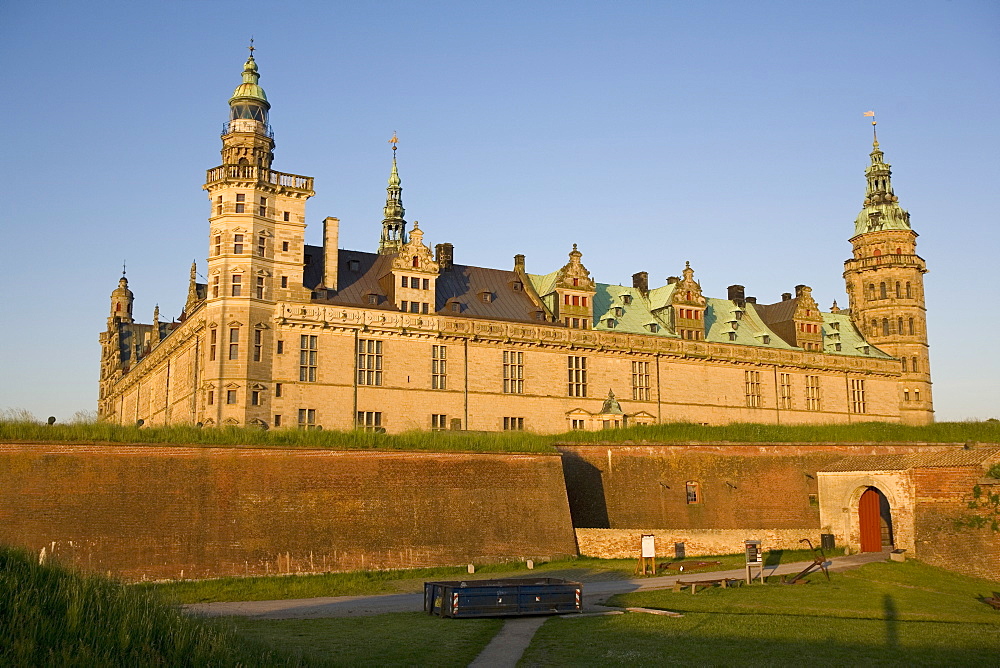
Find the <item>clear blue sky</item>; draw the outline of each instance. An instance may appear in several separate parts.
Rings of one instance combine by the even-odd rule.
[[[390,163],[389,136],[400,133],[399,160],[408,221],[419,220],[430,243],[453,242],[458,263],[507,268],[516,252],[526,254],[528,271],[544,274],[562,265],[574,241],[598,281],[624,284],[641,269],[658,285],[690,260],[707,294],[721,297],[732,282],[768,303],[800,283],[811,285],[821,306],[847,302],[841,275],[855,218],[861,206],[872,133],[863,112],[874,108],[896,192],[920,236],[918,249],[932,271],[925,277],[937,419],[1000,417],[1000,213],[1000,3],[985,2],[398,2],[35,2],[0,4],[0,84],[2,88],[2,308],[0,312],[0,406],[64,418],[96,407],[100,333],[124,258],[139,317],[149,322],[155,303],[167,319],[178,314],[185,300],[189,262],[206,257],[208,202],[201,187],[206,169],[219,163],[219,132],[252,35],[277,141],[275,169],[316,177],[317,196],[309,202],[307,240],[319,244],[323,217],[341,217],[341,247],[375,250]]]

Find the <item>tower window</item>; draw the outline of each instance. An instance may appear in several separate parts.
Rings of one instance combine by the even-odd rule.
[[[899,281],[895,282],[895,295],[897,299],[902,297],[901,283]]]
[[[257,255],[261,257],[265,257],[266,243],[266,237],[262,236],[258,237],[257,251]]]
[[[914,333],[914,318],[910,317],[908,320],[908,331],[909,335],[913,335]]]
[[[260,204],[258,208],[258,215],[262,217],[266,216],[266,212],[267,198],[265,197],[260,197]]]
[[[880,284],[879,295],[881,299],[886,299],[887,297],[887,287],[885,282],[881,282]]]
[[[219,297],[220,285],[220,276],[213,276],[212,296],[215,298]]]
[[[218,256],[222,254],[222,248],[221,235],[216,235],[214,238],[214,255]]]
[[[883,336],[888,336],[890,332],[889,322],[888,318],[882,318],[882,332]]]
[[[288,277],[286,276],[281,276],[281,280],[280,284],[282,288],[287,288],[288,286]]]
[[[236,194],[236,202],[245,202],[245,194],[241,193],[237,193],[239,194]]]
[[[216,361],[217,337],[217,329],[213,328],[210,331],[209,342],[210,340],[209,353],[209,361]]]
[[[263,276],[257,276],[256,279],[256,299],[264,299],[264,282],[265,280]]]
[[[234,274],[231,278],[231,296],[236,297],[241,296],[242,280],[242,276],[238,274]]]
[[[237,390],[227,390],[226,397],[226,404],[237,404]]]
[[[897,320],[897,333],[901,335],[904,333],[904,322],[902,317],[898,317]]]
[[[243,254],[243,248],[244,234],[235,234],[234,239],[233,254]]]
[[[901,359],[902,365],[902,372],[906,373],[907,371],[908,373],[908,361],[906,357],[902,357]]]
[[[282,251],[285,252],[289,251],[289,242],[285,241],[283,242],[282,243]]]
[[[912,362],[911,370],[914,374],[918,372],[918,359],[915,355],[911,360]]]
[[[274,396],[279,399],[282,395],[282,383],[276,383],[275,385]]]
[[[253,361],[261,361],[262,355],[262,330],[258,329],[254,329],[254,342]]]
[[[260,396],[260,391],[254,390],[251,393],[251,405],[256,406],[261,405]]]
[[[290,220],[290,213],[286,211],[284,212],[283,213],[283,221],[287,221],[286,222]]]
[[[906,282],[905,287],[906,298],[908,299],[912,298],[911,291],[911,286],[910,282]]]
[[[874,284],[869,284],[868,289],[869,287],[868,293],[869,291],[869,300],[873,302],[876,298],[876,293]]]

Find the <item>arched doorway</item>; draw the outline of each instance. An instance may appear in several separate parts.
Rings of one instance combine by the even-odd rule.
[[[884,547],[893,547],[893,537],[891,513],[888,500],[883,493],[874,487],[868,487],[860,497],[858,509],[859,515],[861,552],[880,552]]]

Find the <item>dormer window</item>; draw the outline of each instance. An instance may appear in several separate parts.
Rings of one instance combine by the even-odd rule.
[[[632,304],[632,295],[624,294],[626,295],[622,295],[622,300],[623,304],[628,305]]]
[[[660,329],[659,325],[656,323],[649,323],[648,328],[651,333],[655,333],[659,331]]]
[[[833,322],[829,323],[829,325],[833,330],[838,330],[839,332],[840,323],[838,322]]]
[[[606,321],[606,326],[610,328],[615,328],[616,326],[616,321],[612,318],[607,318]]]
[[[867,345],[863,347],[863,352],[865,355],[869,355],[870,353],[870,346],[867,346]]]
[[[461,310],[461,304],[458,302],[451,302],[449,306],[451,312],[455,313],[459,313]]]
[[[613,310],[615,317],[619,317],[623,316],[624,312],[624,309],[620,307],[615,307]]]
[[[516,281],[512,282],[512,287],[513,291],[521,291],[523,288],[523,284],[519,281]]]
[[[377,305],[379,300],[378,299],[378,295],[374,293],[370,293],[366,295],[368,304],[373,305]]]
[[[762,343],[766,345],[766,344],[770,344],[770,336],[768,335],[763,335],[762,338]]]
[[[740,310],[736,310],[738,311],[734,311],[734,319],[738,321],[742,319],[744,312]]]
[[[352,259],[348,261],[348,270],[354,272],[360,271],[360,261]]]
[[[482,302],[487,303],[491,303],[493,299],[492,293],[488,291],[482,291],[479,296]]]
[[[730,331],[731,332],[728,332],[730,342],[731,341],[736,341],[737,335],[736,331]]]

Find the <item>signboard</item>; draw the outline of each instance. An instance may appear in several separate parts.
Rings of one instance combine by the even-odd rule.
[[[746,570],[746,581],[749,585],[755,578],[759,578],[763,583],[764,579],[763,572],[764,567],[763,554],[761,547],[761,540],[745,540]],[[752,573],[755,568],[757,570],[756,574]]]
[[[656,558],[655,543],[655,536],[651,534],[645,534],[641,536],[641,558]]]

